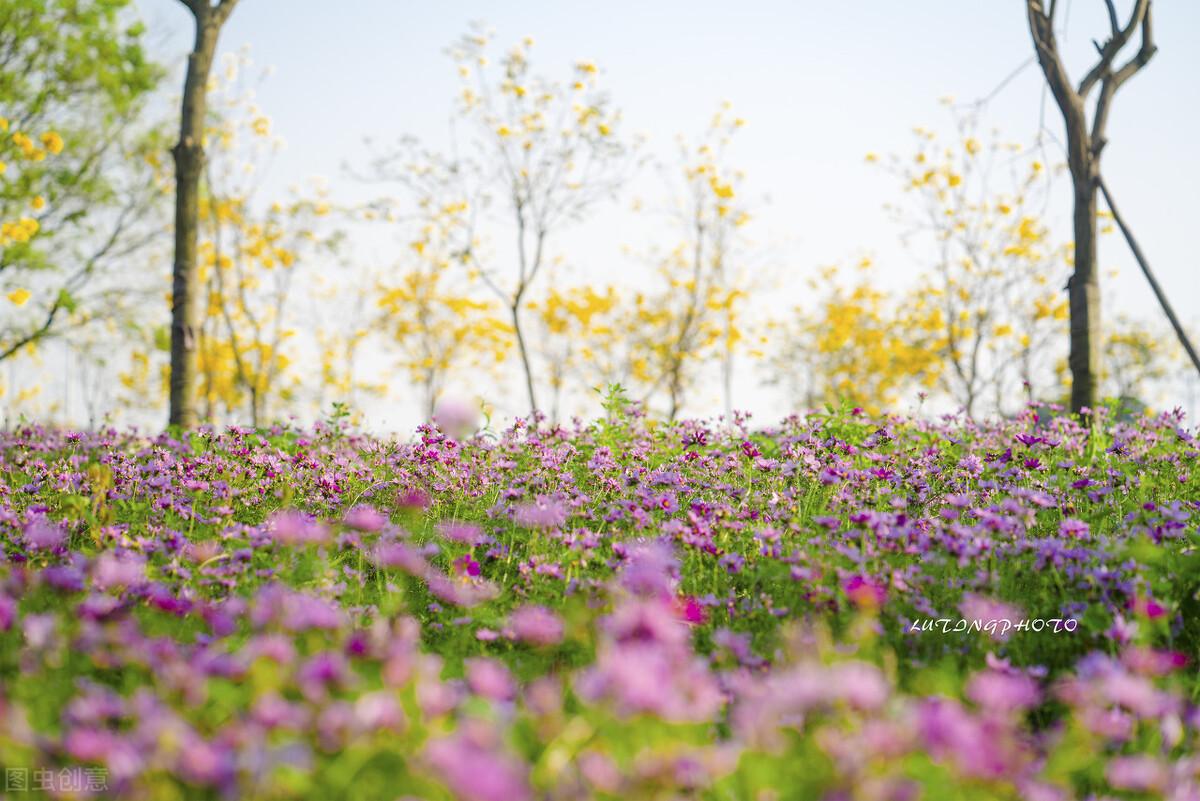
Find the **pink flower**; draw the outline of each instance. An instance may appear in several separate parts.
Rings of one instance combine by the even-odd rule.
[[[467,659],[465,664],[467,685],[475,695],[497,701],[509,701],[515,696],[516,686],[506,667],[494,660],[483,658]]]
[[[466,801],[525,801],[533,797],[527,779],[527,766],[499,750],[496,735],[481,724],[464,725],[463,729],[449,736],[434,740],[425,747],[425,758],[456,798]]]
[[[106,590],[139,586],[145,581],[145,558],[138,554],[126,553],[118,554],[109,550],[98,556],[93,573],[93,584],[97,589]]]
[[[8,631],[11,627],[17,615],[17,606],[16,601],[2,592],[0,592],[0,631]]]
[[[564,629],[562,621],[553,612],[542,606],[528,605],[515,609],[510,618],[510,625],[515,639],[537,646],[548,646],[557,644],[562,640]]]
[[[1142,793],[1161,792],[1170,777],[1168,767],[1163,762],[1148,755],[1137,756],[1116,756],[1109,762],[1106,772],[1107,780],[1114,788]]]
[[[274,539],[282,543],[290,545],[299,545],[315,543],[322,543],[328,540],[329,534],[328,530],[311,516],[294,510],[276,511],[268,520],[267,527]]]
[[[453,521],[443,521],[436,526],[439,534],[447,539],[470,546],[478,545],[482,538],[482,532],[479,526],[469,523]]]
[[[858,661],[851,661],[833,665],[830,669],[833,678],[832,687],[837,696],[852,708],[862,710],[873,710],[881,708],[888,699],[890,692],[888,684],[881,671],[873,665]]]
[[[1166,609],[1151,596],[1138,596],[1131,604],[1132,609],[1138,614],[1152,620],[1166,616]]]
[[[387,518],[381,513],[368,505],[357,505],[348,511],[343,519],[344,524],[363,532],[378,532],[387,522]]]
[[[971,678],[966,689],[966,696],[982,708],[988,710],[1002,712],[1022,710],[1035,706],[1040,700],[1040,692],[1035,682],[1027,676],[1017,673],[1005,673],[989,670],[978,673]]]
[[[417,488],[411,488],[400,492],[397,497],[397,503],[399,507],[406,509],[423,511],[431,505],[431,499],[428,493],[421,489]]]
[[[959,609],[968,623],[978,623],[994,640],[1005,641],[1011,634],[1011,627],[1023,618],[1023,611],[1017,607],[997,600],[972,593],[967,593],[959,605]],[[1011,624],[1006,626],[1005,621]]]
[[[383,691],[376,691],[360,696],[354,706],[354,713],[356,721],[362,729],[369,731],[380,730],[397,730],[403,725],[404,715],[400,705],[393,694]]]
[[[564,524],[568,516],[567,507],[560,501],[543,497],[538,498],[536,502],[523,504],[517,507],[514,518],[517,524],[529,528],[558,528]]]
[[[458,399],[446,398],[438,402],[433,414],[433,421],[443,432],[456,439],[462,439],[470,435],[478,427],[479,412],[478,408]]]
[[[379,545],[375,550],[374,559],[376,566],[388,568],[398,568],[414,576],[421,577],[425,575],[429,568],[428,562],[417,548],[402,542],[393,542]]]
[[[673,595],[678,582],[679,564],[670,545],[662,541],[642,541],[626,547],[625,552],[626,560],[621,569],[618,578],[620,585],[627,591],[637,596],[667,598]]]

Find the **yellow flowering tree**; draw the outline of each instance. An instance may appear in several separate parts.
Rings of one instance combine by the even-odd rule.
[[[728,150],[732,137],[743,124],[725,104],[715,115],[704,135],[694,144],[680,138],[680,160],[677,174],[682,183],[673,211],[680,239],[669,251],[657,258],[657,286],[634,297],[635,376],[644,387],[645,400],[665,395],[667,417],[672,420],[679,414],[705,363],[714,358],[719,363],[726,412],[731,411],[734,355],[746,340],[740,315],[752,289],[740,249],[740,228],[750,220],[742,188],[745,175],[729,164]]]
[[[418,389],[422,409],[428,420],[452,375],[463,369],[490,370],[505,360],[512,340],[512,330],[494,300],[484,293],[477,275],[465,266],[469,263],[463,244],[470,236],[476,202],[467,199],[454,166],[430,156],[412,168],[406,179],[416,198],[416,209],[399,218],[388,203],[381,209],[367,209],[367,216],[372,219],[382,213],[385,221],[398,229],[405,242],[399,264],[377,284],[378,329],[386,333],[389,350],[397,355],[397,364]]]
[[[1060,289],[1068,276],[1069,260],[1048,241],[1048,231],[1039,221],[1048,186],[1047,170],[1034,154],[980,132],[977,116],[959,115],[954,142],[944,143],[932,130],[916,129],[916,154],[907,158],[893,157],[888,165],[912,200],[889,207],[905,229],[906,239],[929,265],[905,304],[936,327],[931,343],[947,366],[941,373],[941,388],[972,417],[987,403],[994,412],[1012,411],[1012,400],[1058,395],[1059,381],[1053,367],[1065,338],[1068,309]]]
[[[904,303],[890,293],[878,288],[870,259],[863,259],[858,266],[858,275],[844,287],[838,267],[827,267],[807,281],[812,303],[794,308],[792,315],[774,326],[774,337],[779,343],[770,361],[776,383],[783,385],[793,398],[792,405],[810,409],[847,403],[875,414],[893,408],[913,392],[927,392],[938,385],[943,365],[941,354],[929,342],[939,336],[937,321]]]
[[[537,351],[547,365],[546,379],[550,392],[549,416],[553,423],[561,420],[566,395],[573,383],[585,389],[595,390],[614,384],[628,384],[631,377],[632,322],[626,297],[612,284],[597,286],[586,285],[551,287],[538,299],[528,304],[533,316]]]
[[[419,207],[466,203],[468,209],[453,232],[457,239],[452,260],[466,269],[469,278],[479,280],[500,303],[507,318],[520,367],[529,410],[538,410],[539,370],[527,331],[528,299],[541,278],[552,270],[551,243],[556,233],[579,220],[599,202],[612,195],[625,177],[632,153],[619,134],[620,116],[599,86],[597,66],[579,61],[562,82],[533,73],[530,59],[533,41],[526,38],[491,64],[491,36],[477,29],[462,37],[451,50],[462,81],[454,131],[467,139],[447,157],[422,151],[410,140],[374,161],[377,175],[407,185]],[[447,176],[434,184],[445,194],[431,194],[429,176]]]
[[[145,58],[142,26],[128,23],[126,0],[5,0],[0,37],[0,361],[29,352],[42,341],[99,319],[110,319],[127,310],[127,287],[115,269],[155,242],[162,235],[158,175],[146,157],[161,145],[160,136],[140,122],[144,104],[162,72]]]
[[[454,276],[444,269],[424,269],[417,267],[404,273],[398,282],[384,289],[379,298],[379,306],[384,315],[381,324],[385,326],[399,355],[398,364],[419,389],[424,415],[429,419],[452,371],[463,367],[485,369],[504,360],[511,342],[511,329],[491,300],[474,297],[454,287]]]
[[[251,66],[245,53],[226,57],[221,76],[213,77],[210,88],[210,123],[205,132],[208,153],[199,207],[198,283],[201,289],[201,310],[196,347],[200,412],[205,419],[245,419],[254,427],[267,420],[277,404],[295,399],[301,380],[294,368],[296,325],[291,315],[300,272],[312,263],[331,256],[342,235],[324,223],[333,208],[321,183],[305,190],[294,188],[289,199],[267,202],[258,199],[259,174],[282,142],[272,133],[269,118],[252,102],[241,77]]]

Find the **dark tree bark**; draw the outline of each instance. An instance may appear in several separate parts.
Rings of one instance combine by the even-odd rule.
[[[1077,87],[1072,85],[1061,58],[1053,28],[1058,0],[1049,0],[1048,11],[1043,0],[1026,0],[1028,21],[1039,64],[1065,122],[1068,166],[1073,180],[1074,271],[1068,283],[1070,323],[1071,410],[1078,413],[1097,404],[1102,342],[1097,254],[1096,217],[1100,157],[1106,142],[1105,131],[1112,100],[1120,86],[1147,64],[1155,52],[1151,22],[1151,0],[1136,0],[1128,22],[1121,26],[1113,0],[1105,0],[1112,35],[1103,45],[1095,43],[1099,58]],[[1113,62],[1140,28],[1142,44],[1138,52],[1118,69]],[[1100,86],[1090,125],[1086,103],[1091,90]]]
[[[195,21],[195,37],[193,49],[189,56],[182,102],[179,140],[173,149],[176,178],[175,229],[175,251],[173,267],[169,399],[169,424],[187,429],[196,426],[195,388],[197,375],[196,352],[198,323],[196,306],[198,273],[197,260],[199,218],[199,191],[205,156],[203,145],[204,129],[207,113],[207,86],[220,31],[239,0],[221,0],[214,6],[210,0],[180,0],[191,12]]]

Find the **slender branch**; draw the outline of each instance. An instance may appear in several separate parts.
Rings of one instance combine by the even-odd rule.
[[[1102,177],[1097,175],[1098,186],[1115,220],[1173,328],[1180,342],[1198,373],[1200,373],[1200,358],[1182,326],[1161,287],[1154,276],[1138,243],[1117,209],[1107,186]]]
[[[1116,9],[1113,0],[1105,0],[1106,7],[1109,17],[1111,31],[1114,36],[1118,34],[1120,28]]]
[[[1111,37],[1100,49],[1100,58],[1079,84],[1078,93],[1080,97],[1086,97],[1095,84],[1111,72],[1113,62],[1121,49],[1125,46],[1145,17],[1149,7],[1150,0],[1138,0],[1129,21],[1125,27],[1115,30]]]
[[[1091,135],[1093,156],[1098,156],[1107,143],[1105,131],[1112,100],[1120,86],[1131,78],[1152,59],[1157,50],[1153,37],[1153,28],[1149,6],[1143,19],[1141,46],[1138,53],[1134,56],[1115,73],[1108,73],[1103,80],[1094,116]]]
[[[1041,0],[1027,0],[1027,13],[1031,33],[1035,46],[1039,63],[1058,106],[1065,116],[1072,117],[1081,116],[1083,112],[1081,100],[1071,84],[1065,68],[1060,58],[1053,29],[1052,18],[1043,13]]]
[[[1151,9],[1148,3],[1142,25],[1141,38],[1141,46],[1137,54],[1132,58],[1116,72],[1113,79],[1118,88],[1149,62],[1157,51],[1157,47],[1154,42]]]

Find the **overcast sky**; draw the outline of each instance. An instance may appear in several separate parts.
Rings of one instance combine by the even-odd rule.
[[[254,62],[276,70],[258,91],[258,101],[287,143],[269,178],[276,191],[315,174],[327,177],[335,188],[346,180],[340,165],[363,155],[362,138],[414,134],[435,146],[444,140],[458,78],[444,49],[478,19],[495,29],[500,47],[533,36],[535,69],[561,75],[580,58],[594,60],[630,128],[649,134],[653,151],[668,152],[674,134],[700,132],[719,103],[727,99],[747,122],[732,154],[747,174],[746,187],[761,200],[752,236],[800,297],[803,279],[821,265],[873,256],[885,281],[901,285],[919,270],[918,255],[905,250],[883,203],[901,199],[895,179],[863,162],[865,153],[911,152],[916,124],[949,132],[950,116],[937,100],[948,95],[963,103],[986,96],[1017,68],[1027,66],[986,105],[986,120],[1014,141],[1032,141],[1042,119],[1053,136],[1061,139],[1061,123],[1032,56],[1023,3],[992,0],[703,1],[605,2],[534,1],[484,2],[373,0],[242,0],[221,38],[223,51],[250,45]],[[1195,145],[1200,120],[1200,2],[1164,0],[1154,5],[1159,55],[1119,95],[1111,119],[1103,173],[1182,316],[1200,323],[1200,280],[1193,229],[1200,214],[1200,160]],[[648,233],[614,210],[564,234],[557,246],[583,274],[645,268],[620,255],[621,244],[639,245]],[[1106,294],[1116,302],[1107,311],[1157,315],[1152,295],[1118,236],[1102,238],[1102,268],[1121,272]],[[1108,31],[1102,0],[1064,0],[1068,65],[1077,76],[1094,55],[1090,39]],[[178,0],[137,0],[158,37],[157,55],[178,67],[191,42],[190,17]],[[1049,218],[1063,242],[1069,240],[1067,196],[1059,192]],[[379,239],[362,245],[364,258],[387,263],[391,243]],[[737,404],[755,408],[757,390],[746,383]]]

